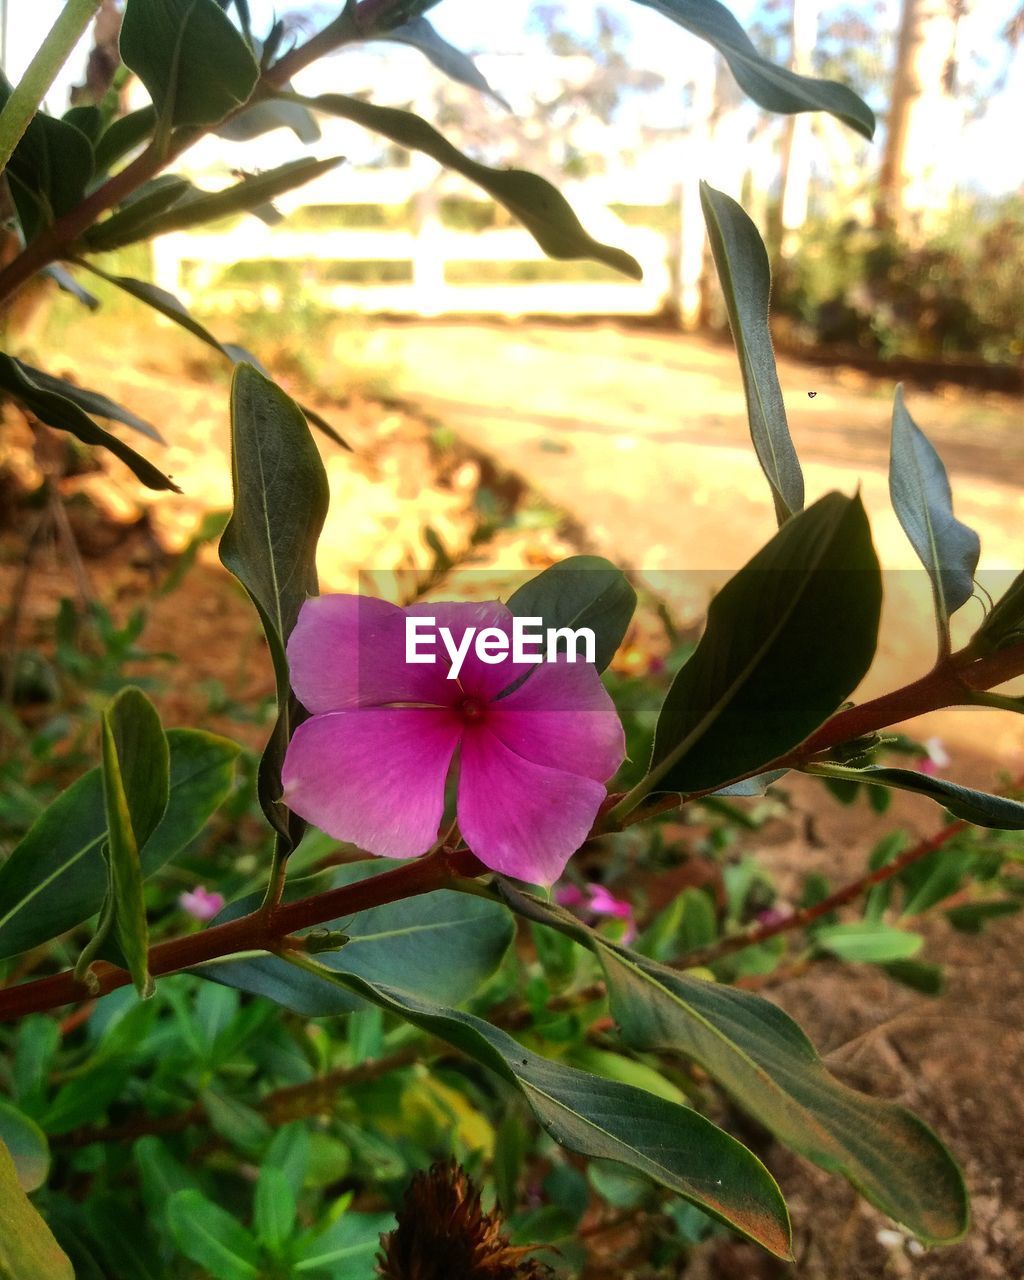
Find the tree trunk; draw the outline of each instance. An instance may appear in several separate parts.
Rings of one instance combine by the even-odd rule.
[[[955,97],[957,25],[963,10],[963,0],[903,0],[884,153],[880,173],[876,220],[879,226],[888,226],[909,237],[927,233],[936,221],[936,215],[948,206],[956,176],[951,162],[957,150],[949,144],[961,131],[964,117]]]

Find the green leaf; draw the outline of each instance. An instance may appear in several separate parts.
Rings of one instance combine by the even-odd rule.
[[[156,111],[152,105],[148,105],[113,120],[96,143],[95,154],[96,173],[106,173],[123,157],[138,147],[152,135],[156,125]]]
[[[671,1189],[780,1257],[789,1258],[790,1232],[785,1203],[771,1175],[750,1151],[695,1111],[632,1086],[609,1081],[538,1056],[505,1033],[475,1016],[442,1006],[404,990],[367,981],[350,974],[336,974],[333,980],[474,1058],[516,1087],[523,1095],[540,1124],[557,1143],[586,1157],[615,1160]]]
[[[405,44],[419,49],[429,61],[451,79],[474,89],[492,98],[507,110],[511,110],[508,103],[491,87],[471,57],[444,40],[429,21],[421,16],[381,33],[378,38]]]
[[[0,1140],[0,1276],[5,1280],[76,1280],[71,1263],[54,1238],[48,1226],[30,1202],[20,1184],[14,1162],[4,1143]]]
[[[881,580],[867,519],[859,497],[850,499],[833,492],[788,521],[756,556],[722,588],[710,606],[703,639],[673,681],[658,721],[651,769],[656,791],[696,791],[717,787],[771,762],[798,745],[844,701],[866,673],[874,653],[881,602]]]
[[[0,959],[28,950],[78,925],[99,910],[105,894],[106,873],[101,852],[106,826],[101,772],[95,768],[74,783],[45,810],[0,868]],[[170,787],[167,811],[141,851],[144,875],[150,876],[194,839],[231,790],[239,746],[225,739],[198,730],[172,729],[167,734],[170,757]]]
[[[38,384],[20,361],[0,351],[0,389],[8,392],[46,425],[70,433],[88,445],[104,447],[121,459],[147,487],[157,490],[181,491],[172,481],[148,461],[118,438],[97,425],[73,399]]]
[[[381,1234],[392,1230],[395,1225],[394,1215],[381,1213],[373,1214],[346,1212],[324,1230],[304,1241],[299,1257],[292,1269],[297,1276],[312,1272],[352,1280],[375,1280],[379,1273],[376,1266]]]
[[[508,607],[514,615],[522,617],[540,617],[545,628],[592,628],[595,634],[596,666],[599,672],[607,667],[622,642],[636,607],[636,592],[620,569],[601,557],[578,555],[551,566],[517,589],[508,600]]]
[[[258,1241],[273,1254],[278,1255],[291,1236],[296,1220],[296,1204],[295,1195],[284,1173],[280,1169],[265,1164],[260,1171],[254,1196],[254,1230]]]
[[[814,945],[850,963],[869,963],[884,964],[911,958],[921,950],[924,940],[922,935],[907,932],[881,922],[858,921],[824,926],[814,933]]]
[[[504,881],[493,882],[497,895],[518,913],[568,934],[597,954],[606,972],[612,1014],[628,1044],[643,1051],[681,1053],[696,1062],[747,1112],[785,1144],[827,1170],[843,1174],[867,1199],[927,1242],[944,1243],[960,1238],[967,1227],[967,1196],[961,1173],[948,1151],[925,1124],[904,1108],[860,1094],[830,1075],[801,1029],[779,1007],[754,994],[685,975],[608,942],[562,909],[516,889]]]
[[[949,651],[949,617],[974,594],[974,577],[980,555],[980,540],[978,534],[954,518],[950,485],[942,460],[905,408],[902,386],[897,386],[893,410],[889,484],[892,505],[903,529],[931,579],[941,646],[944,653]]]
[[[320,954],[321,964],[334,971],[352,973],[368,980],[401,987],[455,1005],[471,997],[497,968],[515,935],[511,916],[504,908],[486,900],[444,890],[359,912],[354,918],[330,921],[319,928],[344,931],[351,940],[339,950]],[[212,964],[199,972],[213,980],[267,997],[303,1016],[324,1016],[363,1008],[358,1000],[334,984],[273,956]],[[386,861],[345,865],[318,876],[288,882],[283,900],[287,901],[341,887],[387,869]],[[231,903],[218,919],[224,921],[245,915],[259,906],[259,894]]]
[[[988,614],[971,643],[986,651],[993,652],[1024,640],[1024,572],[1021,572],[1013,581]]]
[[[736,201],[701,181],[701,201],[717,272],[724,294],[743,379],[750,432],[758,458],[771,487],[780,525],[804,506],[804,483],[801,468],[789,431],[784,402],[776,368],[768,321],[771,278],[768,256],[756,226]]]
[[[933,996],[941,995],[945,987],[944,975],[940,966],[915,960],[899,960],[881,966],[885,972],[895,981],[922,994]]]
[[[1003,899],[965,904],[946,911],[945,915],[950,924],[959,931],[970,934],[981,934],[985,924],[994,919],[1014,914],[1021,910],[1021,903],[1011,899]]]
[[[204,192],[189,183],[171,200],[169,187],[166,203],[157,202],[140,208],[142,201],[135,201],[92,229],[85,237],[85,242],[91,250],[104,252],[174,231],[189,229],[218,219],[256,210],[275,198],[308,182],[337,165],[342,157],[323,159],[305,158],[291,161],[268,171],[245,177],[239,182],[218,192]]]
[[[956,817],[978,826],[1000,830],[1024,830],[1024,803],[1007,798],[969,789],[957,784],[916,771],[880,766],[856,768],[828,763],[807,766],[805,771],[827,777],[842,779],[918,793],[933,799]]]
[[[601,262],[634,279],[641,279],[640,265],[625,251],[599,243],[589,236],[562,195],[543,177],[521,170],[490,168],[462,154],[430,125],[415,114],[338,94],[326,94],[313,99],[301,99],[312,109],[347,119],[385,137],[405,148],[421,151],[478,185],[522,223],[549,257],[562,260],[590,259]]]
[[[23,363],[22,368],[35,384],[45,391],[50,391],[63,396],[86,412],[128,425],[159,444],[166,443],[159,431],[149,423],[101,393],[77,385]]]
[[[205,126],[215,123],[248,100],[259,78],[259,68],[248,44],[213,0],[127,0],[119,44],[124,63],[139,76],[159,112],[173,125]]]
[[[252,1235],[230,1215],[196,1190],[187,1189],[176,1192],[169,1201],[167,1215],[170,1233],[179,1251],[216,1280],[256,1280],[260,1272],[260,1251]]]
[[[128,277],[110,274],[91,261],[81,260],[80,264],[101,278],[147,305],[177,324],[211,347],[233,363],[247,362],[265,373],[256,357],[244,348],[233,343],[222,343],[207,329],[194,318],[173,294],[155,285]],[[318,427],[336,443],[347,450],[351,448],[323,417],[307,406],[300,406],[307,419]]]
[[[0,1146],[5,1146],[14,1163],[19,1184],[25,1193],[35,1192],[46,1181],[50,1166],[50,1152],[46,1136],[36,1123],[8,1101],[0,1097]]]
[[[136,235],[137,229],[170,209],[196,189],[191,181],[179,175],[162,174],[143,185],[101,222],[88,229],[81,238],[81,244],[95,252],[113,251],[145,236]]]
[[[316,545],[328,510],[329,492],[325,470],[301,409],[278,387],[249,364],[237,365],[231,393],[233,512],[220,542],[220,559],[246,589],[260,616],[274,665],[277,687],[278,719],[260,763],[258,789],[263,812],[290,849],[299,841],[304,825],[281,804],[281,769],[286,748],[296,724],[285,647],[305,599],[317,594]]]
[[[114,931],[137,991],[144,997],[152,994],[153,986],[148,970],[148,928],[143,891],[143,870],[140,851],[157,828],[167,809],[170,786],[168,743],[156,709],[140,690],[130,687],[120,692],[102,715],[102,765]]]
[[[715,0],[636,0],[655,10],[713,46],[725,59],[737,83],[750,98],[769,111],[789,114],[806,111],[826,110],[869,140],[873,137],[875,122],[874,113],[852,90],[840,83],[803,76],[773,64],[761,55],[728,9]]]
[[[264,1156],[263,1166],[273,1168],[281,1172],[294,1198],[299,1196],[303,1188],[310,1163],[310,1148],[309,1131],[304,1123],[297,1121],[279,1128]]]

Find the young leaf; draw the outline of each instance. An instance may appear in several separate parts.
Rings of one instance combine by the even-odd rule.
[[[229,1214],[196,1190],[187,1189],[176,1192],[168,1202],[167,1219],[170,1233],[181,1253],[215,1280],[256,1280],[260,1273],[260,1250],[252,1235]]]
[[[988,614],[972,641],[985,651],[993,652],[1024,640],[1024,572],[1021,572],[1013,581]]]
[[[313,99],[301,99],[312,109],[347,119],[385,137],[405,148],[421,151],[478,185],[507,210],[532,234],[543,251],[553,259],[590,259],[601,262],[634,279],[640,279],[643,274],[639,265],[626,251],[599,243],[586,232],[564,197],[546,179],[523,170],[490,168],[462,154],[428,123],[413,113],[338,94],[326,94]]]
[[[377,1280],[380,1274],[376,1265],[382,1233],[392,1230],[395,1225],[394,1215],[379,1213],[372,1214],[356,1213],[347,1210],[324,1230],[303,1240],[298,1262],[292,1266],[296,1276],[304,1276],[309,1273],[347,1280]]]
[[[271,1253],[277,1255],[289,1239],[295,1226],[296,1212],[295,1194],[283,1172],[278,1168],[265,1164],[261,1169],[254,1196],[254,1230],[258,1241]]]
[[[349,941],[339,949],[320,954],[320,964],[332,971],[353,973],[371,981],[403,986],[412,992],[456,1005],[470,998],[497,969],[515,934],[511,914],[493,902],[447,891],[441,891],[359,912],[353,919],[329,921],[320,928],[347,933]],[[323,978],[269,956],[217,963],[198,972],[218,982],[264,996],[304,1016],[325,1016],[362,1008],[358,999]],[[380,862],[352,864],[315,877],[288,881],[283,898],[286,902],[351,883],[382,870]],[[231,920],[258,908],[261,898],[257,894],[230,904],[218,920]]]
[[[871,1202],[929,1243],[948,1243],[963,1236],[968,1220],[967,1195],[960,1170],[944,1146],[927,1126],[905,1108],[858,1093],[829,1074],[805,1034],[778,1006],[751,993],[686,975],[606,941],[562,909],[497,880],[497,895],[519,914],[568,934],[597,954],[607,977],[612,1015],[629,1045],[644,1051],[681,1053],[696,1062],[749,1114],[786,1144],[826,1170],[841,1173]]]
[[[889,487],[893,508],[908,538],[931,578],[942,653],[949,653],[949,617],[973,596],[974,578],[980,554],[980,540],[977,534],[954,518],[951,490],[945,469],[936,451],[912,419],[905,406],[902,387],[898,385],[893,408]]]
[[[127,0],[120,35],[120,47],[123,63],[136,73],[149,93],[158,111],[170,124],[203,126],[216,123],[249,99],[259,76],[259,68],[248,44],[214,0]]]
[[[416,17],[409,21],[380,34],[377,38],[406,44],[420,50],[430,62],[452,80],[472,88],[490,97],[507,110],[511,110],[509,105],[488,83],[471,57],[444,40],[425,17]]]
[[[136,234],[137,229],[171,208],[184,198],[187,193],[196,189],[191,181],[181,176],[164,174],[145,184],[113,211],[111,215],[87,230],[81,238],[81,243],[91,250],[98,252],[113,251],[145,236]]]
[[[75,1280],[74,1271],[69,1260],[58,1244],[46,1223],[28,1199],[19,1182],[14,1163],[4,1143],[0,1141],[0,1251],[0,1275],[5,1280]]]
[[[551,566],[516,590],[508,600],[508,607],[514,615],[522,617],[540,617],[545,628],[592,628],[595,634],[596,666],[599,672],[607,667],[622,642],[636,606],[636,592],[620,569],[601,557],[578,555]]]
[[[281,764],[296,722],[285,647],[305,599],[317,593],[316,546],[328,510],[329,494],[326,473],[301,409],[278,387],[249,364],[237,365],[231,394],[233,511],[220,543],[220,559],[245,587],[261,618],[273,661],[277,685],[278,719],[260,763],[258,788],[260,803],[269,821],[291,848],[300,838],[303,825],[281,804]]]
[[[95,152],[96,173],[104,174],[126,155],[147,140],[154,130],[156,123],[156,111],[152,105],[148,105],[113,120],[97,142]]]
[[[815,946],[851,963],[887,963],[909,959],[920,951],[925,940],[922,935],[908,932],[881,922],[857,921],[830,925],[818,929],[814,935]]]
[[[0,1146],[5,1146],[13,1161],[21,1189],[27,1193],[37,1190],[46,1180],[50,1167],[50,1152],[46,1135],[33,1120],[4,1098],[0,1098]]]
[[[874,114],[858,95],[843,84],[804,76],[775,65],[762,56],[731,13],[717,0],[636,0],[655,10],[713,46],[724,57],[737,83],[749,97],[768,111],[787,113],[822,110],[827,111],[868,139],[873,137],[875,122]]]
[[[22,363],[0,351],[0,389],[9,393],[48,426],[68,432],[88,445],[104,447],[121,459],[148,488],[181,492],[172,481],[144,458],[118,438],[97,425],[73,399],[36,383]]]
[[[702,206],[718,275],[723,291],[742,372],[751,435],[759,461],[770,484],[780,525],[804,506],[804,483],[800,464],[790,435],[782,393],[777,374],[768,321],[771,278],[767,252],[754,223],[735,200],[702,182],[700,189]]]
[[[399,988],[370,982],[352,975],[336,974],[332,980],[428,1033],[444,1040],[497,1073],[521,1092],[540,1123],[556,1142],[586,1157],[616,1160],[671,1189],[780,1257],[789,1258],[790,1232],[785,1203],[771,1175],[750,1151],[695,1111],[635,1087],[597,1077],[536,1055],[510,1036],[473,1015],[439,1005]]]
[[[0,959],[28,950],[78,925],[99,910],[105,894],[106,874],[101,849],[106,827],[101,771],[94,768],[61,794],[41,815],[0,868]],[[170,757],[169,802],[161,822],[142,848],[141,857],[144,875],[151,875],[193,840],[231,790],[239,746],[227,740],[198,730],[172,729],[167,734]]]
[[[137,991],[144,996],[152,993],[152,981],[147,970],[148,930],[143,892],[143,871],[140,852],[163,818],[169,799],[169,746],[156,709],[139,689],[127,688],[120,693],[102,716],[102,768],[107,827],[110,885],[115,933]]]
[[[853,767],[825,763],[809,766],[806,771],[822,776],[915,792],[933,799],[956,817],[978,826],[1000,830],[1024,830],[1024,803],[1007,798],[969,789],[957,784],[916,771],[882,766]]]
[[[833,492],[787,522],[761,551],[723,587],[710,606],[704,636],[673,682],[658,720],[651,769],[656,791],[695,791],[712,788],[755,770],[797,746],[845,700],[866,673],[874,653],[881,605],[881,578],[862,501]]]

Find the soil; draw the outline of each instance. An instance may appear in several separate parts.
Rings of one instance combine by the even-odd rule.
[[[350,391],[341,402],[316,396],[316,405],[355,447],[352,455],[324,444],[334,504],[321,546],[320,571],[325,590],[368,586],[398,596],[425,585],[443,558],[474,565],[484,576],[541,566],[578,548],[602,551],[638,570],[686,625],[697,619],[713,588],[772,532],[770,501],[748,443],[732,352],[699,339],[609,326],[378,324],[360,349],[365,374],[401,390],[402,402],[388,405]],[[968,939],[938,922],[927,924],[927,958],[947,966],[948,990],[939,999],[917,996],[870,969],[822,965],[767,992],[795,1015],[835,1069],[853,1084],[909,1104],[943,1136],[963,1163],[974,1202],[974,1226],[962,1245],[923,1254],[844,1183],[773,1147],[766,1157],[787,1195],[797,1231],[798,1263],[779,1272],[746,1246],[723,1242],[697,1252],[686,1278],[791,1275],[807,1280],[1011,1280],[1024,1274],[1024,1103],[1017,1081],[1024,1043],[1024,923],[1015,917]],[[141,597],[191,539],[205,513],[230,505],[224,372],[164,332],[156,357],[128,368],[113,341],[52,369],[99,387],[160,425],[170,443],[143,451],[174,474],[185,495],[152,495],[115,463],[60,481],[90,589],[119,611]],[[249,704],[272,691],[270,666],[250,605],[206,548],[178,591],[155,600],[141,644],[176,653],[161,706],[168,724],[195,722],[197,712],[224,730],[200,689],[215,680]],[[909,571],[912,559],[887,509],[884,474],[890,388],[851,371],[812,369],[784,359],[779,370],[812,494],[861,482],[885,567]],[[958,514],[983,534],[983,562],[995,586],[1019,564],[1024,449],[1019,400],[949,390],[907,394],[912,411],[940,449],[953,475]],[[941,822],[930,806],[902,797],[884,820],[861,808],[821,807],[819,792],[797,782],[791,811],[751,838],[750,848],[784,885],[817,868],[837,884],[862,872],[867,851],[897,821],[925,835]],[[1024,763],[1024,734],[1013,716],[959,712],[933,716],[910,727],[917,735],[942,734],[956,779],[986,787]],[[19,625],[23,642],[46,637],[57,598],[75,592],[64,548],[47,543],[37,554]],[[891,576],[881,679],[917,675],[927,622],[897,620],[920,575],[908,571]],[[39,460],[10,408],[3,461],[23,487],[39,480]],[[25,542],[10,525],[0,538],[0,598],[8,599],[20,572]],[[587,1280],[644,1275],[614,1258],[610,1237]],[[317,339],[323,368],[344,361],[349,337],[343,330]],[[496,504],[514,517],[494,528],[482,516]],[[285,371],[281,379],[297,395],[311,389]]]

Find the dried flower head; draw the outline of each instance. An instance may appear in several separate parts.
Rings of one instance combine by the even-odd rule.
[[[485,1213],[481,1208],[480,1193],[455,1160],[435,1163],[429,1171],[415,1174],[397,1216],[397,1228],[382,1237],[382,1252],[378,1260],[378,1271],[383,1280],[542,1280],[553,1273],[547,1265],[526,1257],[527,1249],[512,1246],[503,1231],[498,1212]]]

